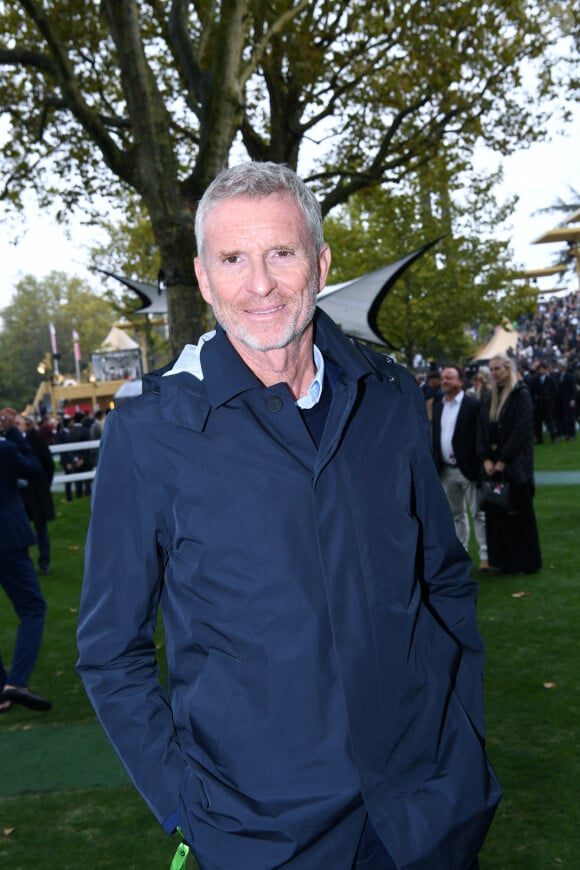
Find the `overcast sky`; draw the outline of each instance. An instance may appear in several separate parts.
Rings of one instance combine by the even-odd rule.
[[[555,213],[533,217],[537,210],[550,206],[559,198],[570,201],[570,186],[580,193],[580,107],[573,123],[564,129],[553,130],[551,142],[536,144],[519,152],[504,161],[504,183],[498,191],[498,200],[515,193],[521,198],[511,225],[498,231],[498,236],[511,242],[516,262],[528,269],[542,268],[551,265],[559,246],[552,244],[532,244],[535,239],[560,221],[563,217]],[[88,251],[95,239],[96,231],[78,224],[66,229],[30,207],[26,211],[26,223],[0,223],[0,309],[11,301],[15,284],[23,275],[28,274],[41,278],[53,270],[61,270],[95,282],[87,269]],[[497,167],[499,158],[492,154],[481,154],[480,162],[490,168]],[[557,285],[553,278],[542,278],[538,283],[539,289],[546,291]],[[578,289],[578,282],[573,277],[569,283],[570,289]],[[0,217],[5,216],[0,205]],[[20,237],[14,244],[15,234]]]

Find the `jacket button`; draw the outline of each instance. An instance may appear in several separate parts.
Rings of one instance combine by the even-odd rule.
[[[283,403],[281,398],[277,396],[271,396],[266,399],[266,407],[270,412],[275,413],[279,412],[282,409]]]

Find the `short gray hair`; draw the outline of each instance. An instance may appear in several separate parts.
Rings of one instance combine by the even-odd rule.
[[[216,205],[235,197],[262,198],[275,194],[287,194],[292,197],[302,212],[313,243],[316,256],[318,256],[324,244],[321,209],[318,200],[300,177],[286,165],[269,162],[248,162],[223,170],[211,183],[200,200],[195,217],[195,232],[198,255],[203,258],[204,248],[204,232],[207,216]]]

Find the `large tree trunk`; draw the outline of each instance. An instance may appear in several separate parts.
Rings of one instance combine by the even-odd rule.
[[[165,214],[156,212],[152,217],[153,230],[161,253],[163,276],[167,289],[170,352],[173,357],[182,350],[183,344],[196,342],[199,336],[207,327],[207,309],[198,290],[193,264],[195,253],[195,242],[192,224],[181,221],[174,217],[170,222]]]
[[[192,207],[187,205],[179,180],[179,170],[170,131],[171,120],[147,60],[141,33],[138,6],[134,0],[102,0],[101,6],[116,45],[123,88],[132,130],[133,148],[125,153],[124,177],[141,195],[150,215],[155,238],[160,250],[162,266],[168,291],[168,308],[170,351],[174,356],[185,343],[194,341],[204,328],[204,309],[197,288],[193,266],[195,242],[191,217]]]

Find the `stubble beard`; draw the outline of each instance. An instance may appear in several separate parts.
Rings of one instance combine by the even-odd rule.
[[[282,349],[294,342],[298,342],[312,321],[315,313],[318,293],[318,282],[315,277],[309,282],[306,308],[296,311],[283,332],[274,339],[268,340],[257,335],[251,327],[244,326],[236,316],[237,311],[241,314],[247,309],[235,309],[224,307],[219,304],[213,303],[214,315],[219,324],[230,337],[239,342],[245,347],[253,351],[264,352]],[[282,298],[276,299],[276,304],[285,304],[286,300]],[[295,301],[293,297],[288,301]]]

